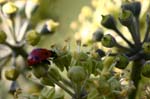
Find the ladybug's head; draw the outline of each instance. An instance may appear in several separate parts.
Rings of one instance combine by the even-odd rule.
[[[51,57],[53,58],[57,58],[58,55],[57,54],[55,51],[51,51],[50,49]]]

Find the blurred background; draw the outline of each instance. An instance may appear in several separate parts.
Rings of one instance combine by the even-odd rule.
[[[47,36],[43,37],[43,38],[39,44],[40,46],[47,47],[47,45],[50,45],[50,42],[56,43],[60,43],[66,39],[66,38],[71,37],[74,35],[74,31],[70,28],[70,25],[72,21],[77,19],[82,7],[90,5],[91,1],[92,0],[40,0],[40,5],[41,5],[36,14],[34,15],[33,20],[33,24],[38,24],[35,22],[39,22],[36,20],[41,20],[47,18],[45,19],[50,19],[48,18],[55,20],[55,21],[60,23],[60,24],[56,31],[54,35],[50,36]],[[55,41],[55,42],[52,41],[56,40]]]
[[[145,12],[149,10],[149,0],[44,0],[40,0],[40,5],[41,5],[37,12],[34,15],[33,20],[32,18],[33,24],[38,24],[36,23],[43,19],[52,19],[57,22],[59,22],[59,26],[57,27],[56,32],[52,35],[46,36],[40,41],[39,46],[44,47],[48,47],[47,45],[51,46],[50,41],[52,44],[57,43],[61,43],[66,39],[70,38],[73,40],[82,39],[82,42],[85,43],[89,42],[92,38],[92,33],[96,31],[98,28],[102,28],[107,34],[108,32],[116,36],[114,32],[106,29],[101,26],[100,24],[102,17],[101,15],[112,14],[117,19],[119,15],[120,11],[121,13],[120,8],[121,4],[126,3],[124,2],[139,1],[145,6],[142,6],[140,18],[141,22],[140,23],[141,25],[141,32],[144,32],[145,29],[143,27],[145,26],[145,22],[146,14]],[[130,39],[131,38],[130,34],[129,34],[127,29],[124,27],[118,22],[119,23],[118,25],[121,30],[126,32],[126,35],[128,35]],[[120,39],[121,38],[118,38],[118,42]]]

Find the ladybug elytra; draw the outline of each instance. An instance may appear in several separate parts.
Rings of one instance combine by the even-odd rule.
[[[56,53],[53,51],[42,48],[37,48],[33,50],[32,51],[29,55],[27,59],[28,65],[29,66],[33,66],[39,64],[43,62],[45,62],[49,64],[51,63],[48,61],[48,58],[52,57],[56,57]]]

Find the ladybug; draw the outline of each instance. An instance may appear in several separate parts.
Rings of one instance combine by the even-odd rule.
[[[47,60],[50,58],[55,58],[57,56],[55,52],[53,51],[42,48],[37,48],[33,50],[32,51],[29,55],[27,59],[28,65],[29,66],[33,66],[41,63],[45,63],[49,64],[51,63]]]

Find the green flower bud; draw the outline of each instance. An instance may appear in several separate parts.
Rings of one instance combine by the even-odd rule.
[[[25,11],[25,13],[28,19],[29,18],[30,19],[35,12],[39,6],[39,0],[28,0],[26,4]]]
[[[6,40],[7,36],[5,32],[1,31],[0,32],[0,43],[4,43]]]
[[[85,80],[86,76],[86,73],[83,67],[79,66],[74,66],[70,68],[68,72],[68,76],[70,79],[72,81],[76,83],[79,82],[83,82],[81,81]]]
[[[122,8],[123,9],[131,11],[135,17],[139,17],[141,9],[141,3],[139,2],[131,2],[133,3],[128,3],[124,4],[121,6]]]
[[[2,6],[2,11],[7,15],[12,15],[16,13],[18,9],[16,5],[12,2],[8,2]]]
[[[115,38],[111,35],[109,34],[105,34],[107,35],[103,35],[105,36],[103,37],[101,42],[103,46],[110,48],[115,46],[116,42]]]
[[[105,76],[100,76],[98,83],[97,89],[99,93],[103,95],[107,95],[110,94],[111,90],[110,88],[111,88],[108,82],[107,83],[107,78],[106,80]]]
[[[150,61],[149,61],[145,62],[145,63],[142,69],[142,75],[146,77],[150,78]]]
[[[32,30],[28,32],[27,31],[26,40],[29,44],[34,46],[35,45],[40,41],[40,34],[39,34],[34,30]]]
[[[93,58],[92,63],[92,73],[95,75],[100,74],[96,71],[98,70],[102,71],[103,67],[103,65],[102,61],[98,60],[94,60]]]
[[[103,31],[100,29],[99,29],[93,33],[93,35],[92,40],[96,42],[101,41],[101,40],[103,36]]]
[[[112,90],[120,90],[121,86],[120,82],[116,79],[114,79],[110,81],[110,85]]]
[[[105,27],[109,29],[117,30],[116,29],[116,22],[113,16],[111,15],[105,15],[107,16],[102,16],[102,19],[101,24]]]
[[[82,61],[87,60],[88,56],[86,53],[82,52],[74,52],[74,56],[73,54],[74,59],[78,61]]]
[[[83,67],[88,73],[94,73],[95,71],[95,66],[96,66],[93,61],[94,61],[94,59],[88,56],[86,53],[82,52],[75,52],[74,54],[75,64],[74,65]]]
[[[131,12],[127,10],[123,10],[120,16],[119,17],[119,21],[120,21],[122,25],[127,26],[127,27],[130,26],[133,20],[133,16],[132,12]]]
[[[61,80],[61,76],[57,68],[55,67],[53,67],[51,66],[48,71],[48,74],[52,76],[52,77],[58,81]]]
[[[58,57],[52,60],[62,72],[64,69],[64,67],[68,70],[69,65],[70,67],[72,57],[70,52],[65,52],[67,53],[63,53],[59,55],[58,56]]]
[[[85,60],[77,60],[75,64],[76,66],[80,66],[84,68],[85,71],[86,69],[87,73],[91,74],[89,73],[94,73],[95,69],[95,65],[92,58],[88,58]]]
[[[5,76],[7,80],[11,80],[15,81],[18,77],[19,76],[19,72],[16,68],[12,68],[10,69],[5,71]]]
[[[122,69],[126,68],[129,62],[129,58],[125,55],[124,54],[121,54],[117,55],[115,60],[117,63],[116,62],[116,67]]]
[[[41,96],[47,99],[54,99],[55,93],[55,88],[52,88],[44,87],[41,92]]]
[[[43,66],[40,65],[42,64],[35,66],[32,67],[32,73],[36,76],[34,77],[40,78],[44,76],[45,76],[45,75],[48,70],[48,66],[43,64]]]
[[[150,42],[144,42],[142,46],[142,47],[144,51],[144,53],[150,53]]]
[[[54,85],[51,80],[47,77],[43,76],[45,77],[41,77],[40,80],[40,82],[45,85],[51,86],[55,86]]]
[[[114,57],[110,56],[109,56],[105,57],[105,58],[103,62],[103,64],[102,75],[109,75],[109,73],[108,72],[111,67],[111,66],[114,62]]]

